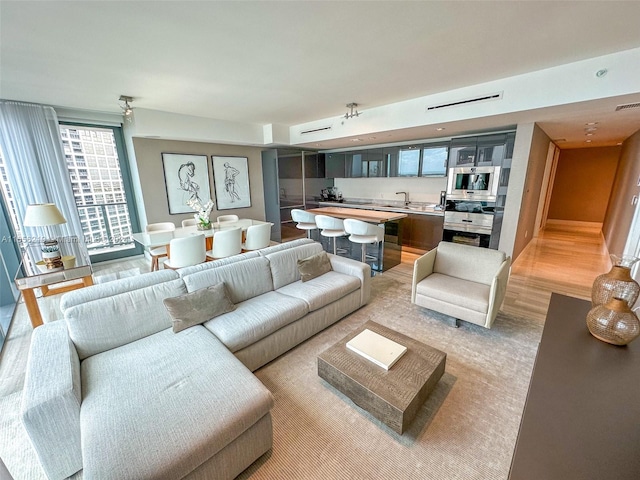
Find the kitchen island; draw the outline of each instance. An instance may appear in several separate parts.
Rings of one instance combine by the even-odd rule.
[[[341,203],[331,202],[320,202],[320,207],[334,207],[338,205],[343,209],[349,209],[363,213],[373,211],[384,214],[395,213],[404,213],[405,217],[398,221],[397,230],[399,244],[409,252],[418,254],[435,248],[443,237],[444,210],[439,205],[423,203],[411,203],[407,206],[401,203],[393,204],[389,203],[379,204],[373,200],[360,199],[346,201]]]
[[[400,221],[407,217],[406,213],[387,211],[379,211],[358,209],[342,207],[337,207],[332,205],[306,210],[317,215],[325,215],[343,219],[350,218],[376,224],[384,227],[385,231],[384,241],[380,243],[370,264],[373,271],[385,271],[401,263],[402,246],[400,234]],[[361,251],[358,245],[354,245],[345,237],[336,238],[338,248],[344,255],[357,260],[361,260]],[[330,239],[320,236],[320,239],[326,251],[332,251]]]

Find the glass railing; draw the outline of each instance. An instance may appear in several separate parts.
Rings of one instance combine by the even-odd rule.
[[[132,228],[126,202],[119,203],[97,204],[77,206],[79,213],[84,236],[87,247],[90,252],[94,252],[97,250],[105,251],[117,249],[134,248],[135,246],[132,236]]]

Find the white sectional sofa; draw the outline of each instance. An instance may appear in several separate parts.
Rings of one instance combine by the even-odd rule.
[[[345,258],[329,255],[332,271],[306,282],[301,282],[296,262],[322,251],[321,244],[305,239],[175,271],[161,271],[90,287],[65,294],[60,304],[65,320],[44,324],[33,332],[22,404],[22,420],[48,478],[62,479],[82,470],[83,479],[232,479],[272,447],[271,394],[251,372],[365,304],[370,296],[370,266]],[[176,333],[162,300],[192,292],[224,281],[235,310]]]

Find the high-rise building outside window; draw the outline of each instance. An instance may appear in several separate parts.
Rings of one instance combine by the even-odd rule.
[[[131,235],[133,231],[126,201],[127,197],[124,184],[113,131],[107,128],[60,125],[60,129],[65,155],[84,236],[89,251],[121,249],[133,248],[134,244]],[[71,143],[65,139],[75,139]]]

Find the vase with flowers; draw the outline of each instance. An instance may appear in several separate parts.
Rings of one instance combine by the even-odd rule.
[[[213,201],[210,199],[203,205],[200,200],[196,199],[192,199],[187,202],[187,204],[198,213],[193,214],[196,221],[196,228],[199,230],[208,230],[212,228],[212,224],[209,217],[214,205]]]

